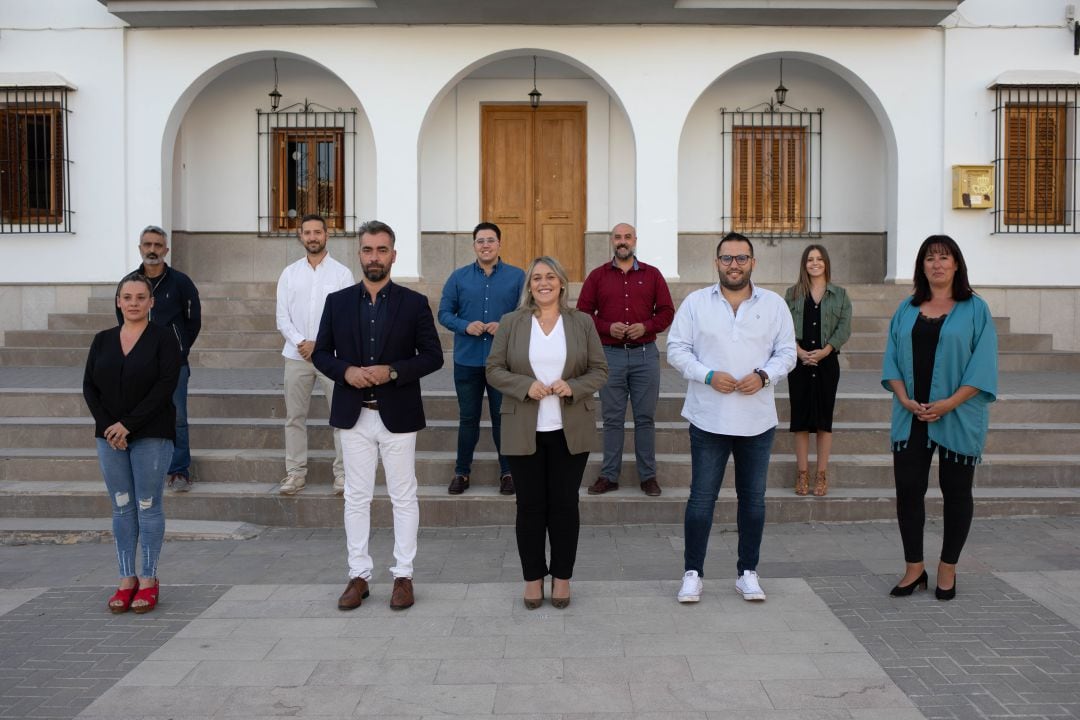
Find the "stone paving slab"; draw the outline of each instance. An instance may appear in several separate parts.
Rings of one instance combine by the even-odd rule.
[[[580,581],[574,583],[574,600],[565,612],[546,605],[533,613],[522,608],[519,582],[419,586],[416,607],[390,615],[389,585],[376,583],[362,607],[345,614],[331,603],[339,586],[236,585],[78,716],[82,718],[137,717],[141,708],[152,707],[211,718],[245,716],[354,717],[523,716],[538,708],[557,717],[641,717],[750,710],[759,712],[821,710],[849,719],[853,709],[911,710],[912,704],[844,627],[835,626],[833,614],[801,578],[769,581],[770,600],[763,604],[745,604],[726,583],[719,583],[694,607],[675,602],[676,581]],[[730,615],[742,617],[740,631],[703,633],[694,622],[678,623],[675,618],[711,618]],[[346,637],[351,625],[388,617],[396,631]],[[414,622],[430,627],[431,616],[453,620],[430,634],[418,634],[408,627]],[[313,601],[329,608],[329,617],[310,617]],[[806,630],[816,617],[834,628],[830,631]],[[797,628],[786,620],[792,607],[801,607]],[[720,667],[741,672],[718,672],[714,659],[728,661]],[[184,706],[184,697],[197,697],[196,706]]]

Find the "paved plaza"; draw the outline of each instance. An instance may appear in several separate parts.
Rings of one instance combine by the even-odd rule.
[[[162,555],[162,604],[151,614],[110,616],[104,606],[114,582],[114,559],[109,536],[86,531],[78,543],[5,544],[0,552],[0,718],[160,719],[301,717],[310,718],[643,718],[850,719],[1080,717],[1080,518],[977,520],[962,562],[956,601],[941,604],[929,592],[899,600],[886,596],[902,565],[895,523],[768,525],[760,570],[768,601],[748,604],[733,591],[736,533],[729,525],[714,528],[702,603],[682,606],[674,600],[681,568],[681,526],[583,527],[571,607],[524,610],[513,528],[422,529],[416,569],[417,605],[397,613],[388,608],[392,533],[381,529],[372,540],[377,569],[370,599],[354,612],[340,613],[334,603],[345,583],[342,530],[243,529],[243,539],[169,540]],[[928,552],[941,541],[936,521],[927,529]],[[183,536],[185,523],[174,522],[175,536]]]

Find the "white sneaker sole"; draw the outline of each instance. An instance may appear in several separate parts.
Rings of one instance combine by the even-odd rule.
[[[694,595],[692,596],[678,596],[678,602],[683,603],[696,603],[700,601],[700,595]]]
[[[746,593],[736,587],[736,592],[741,595],[744,600],[749,601],[766,601],[766,596],[764,592],[758,593]]]
[[[281,495],[288,496],[292,496],[297,494],[305,489],[306,485],[296,488],[280,489],[279,492]]]

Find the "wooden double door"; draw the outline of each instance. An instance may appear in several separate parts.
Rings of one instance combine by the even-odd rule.
[[[537,256],[548,255],[561,262],[571,281],[582,281],[585,272],[584,261],[586,130],[586,109],[584,105],[551,105],[534,109],[527,105],[481,105],[482,220],[496,223],[502,231],[501,256],[504,261],[523,268]]]

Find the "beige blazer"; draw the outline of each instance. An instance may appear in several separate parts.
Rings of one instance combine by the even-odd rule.
[[[528,398],[528,390],[536,379],[528,359],[533,315],[530,308],[519,308],[501,318],[486,364],[487,382],[503,394],[501,410],[501,450],[504,455],[533,455],[536,451],[536,430],[539,402]],[[608,369],[603,349],[593,321],[587,314],[571,309],[561,311],[567,347],[567,356],[562,377],[572,389],[574,395],[563,400],[562,411],[563,430],[570,453],[577,454],[597,449],[596,410],[597,401],[592,395],[607,382]]]

